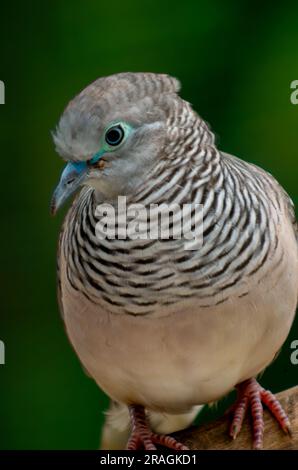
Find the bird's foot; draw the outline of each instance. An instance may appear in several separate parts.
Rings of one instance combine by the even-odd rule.
[[[129,410],[131,419],[132,429],[131,435],[128,441],[127,446],[127,450],[137,450],[141,449],[150,450],[156,450],[155,444],[159,445],[175,450],[179,451],[184,450],[190,450],[186,446],[180,443],[170,436],[159,434],[153,433],[149,427],[145,413],[144,407],[137,405],[130,405]]]
[[[279,424],[285,433],[291,434],[290,422],[280,403],[271,392],[262,388],[254,378],[252,378],[243,382],[237,386],[238,392],[238,397],[233,409],[233,417],[230,429],[230,435],[234,440],[240,432],[245,415],[248,409],[250,409],[252,416],[253,438],[253,449],[262,449],[263,445],[264,422],[263,419],[263,408],[262,403],[267,407]]]

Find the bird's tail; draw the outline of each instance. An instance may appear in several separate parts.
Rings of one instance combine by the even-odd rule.
[[[111,402],[109,409],[106,413],[106,418],[102,433],[101,443],[100,448],[103,450],[120,450],[125,449],[130,433],[130,419],[127,405]],[[201,410],[203,406],[194,406],[189,412],[181,414],[169,414],[157,412],[149,412],[148,416],[152,430],[158,433],[169,434],[188,427],[192,423],[196,416]]]

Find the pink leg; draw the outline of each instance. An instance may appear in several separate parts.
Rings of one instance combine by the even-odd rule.
[[[253,449],[261,449],[263,446],[263,435],[264,431],[263,410],[262,402],[268,408],[285,432],[290,434],[290,422],[285,412],[278,401],[271,392],[263,389],[254,378],[252,378],[245,381],[237,386],[238,392],[238,398],[235,404],[233,414],[233,419],[230,428],[230,435],[234,440],[240,431],[246,413],[249,407],[252,415],[253,427]]]
[[[127,446],[127,450],[137,450],[143,448],[146,450],[156,450],[155,444],[161,445],[168,448],[175,450],[188,450],[188,448],[182,444],[178,442],[173,438],[169,436],[156,434],[151,431],[147,422],[144,407],[139,405],[130,405],[129,408],[132,426],[132,431]]]
[[[262,396],[262,401],[267,407],[278,422],[285,433],[291,435],[291,430],[289,418],[283,409],[279,402],[272,393],[268,390],[266,390],[262,389],[261,398]]]

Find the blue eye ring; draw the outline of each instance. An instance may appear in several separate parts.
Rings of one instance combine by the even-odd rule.
[[[124,123],[119,122],[115,122],[107,128],[101,140],[101,149],[96,153],[95,153],[91,159],[87,161],[87,165],[91,166],[96,164],[104,154],[112,152],[114,150],[123,143],[126,138],[132,130],[132,128],[130,124],[123,122]],[[109,134],[112,130],[113,134]]]
[[[125,132],[121,124],[118,124],[111,127],[106,131],[105,136],[105,142],[110,146],[114,147],[119,145],[123,140],[125,136]]]

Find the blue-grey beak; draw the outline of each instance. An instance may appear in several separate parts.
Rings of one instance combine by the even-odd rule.
[[[52,197],[50,209],[53,216],[57,211],[63,204],[79,187],[83,182],[87,175],[88,167],[86,162],[72,162],[67,164],[62,173],[59,183],[54,192]]]

